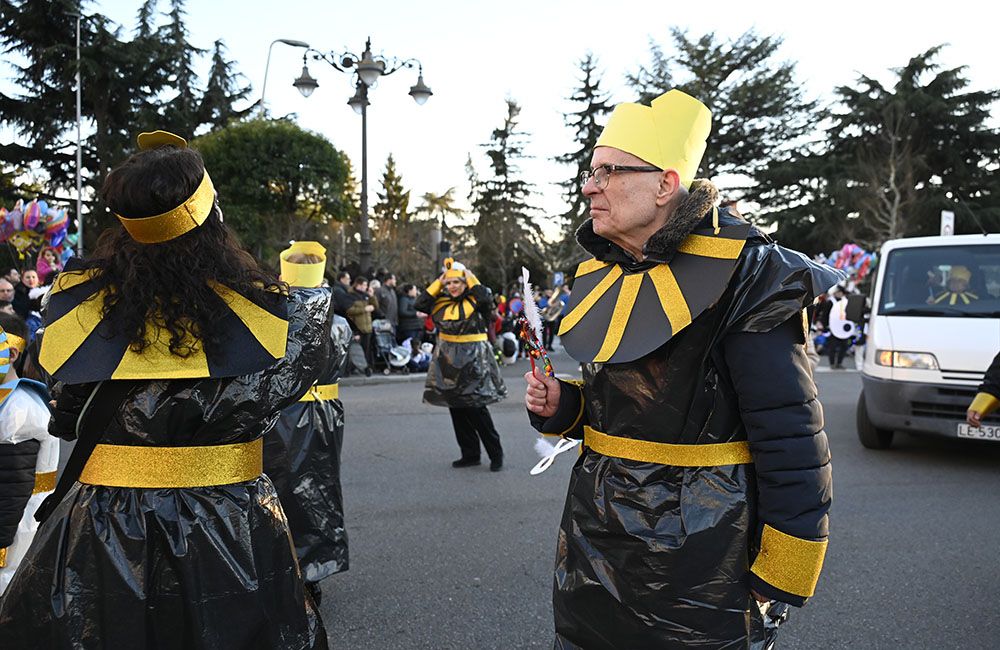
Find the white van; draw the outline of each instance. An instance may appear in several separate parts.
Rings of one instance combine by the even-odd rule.
[[[966,412],[988,367],[1000,348],[1000,234],[907,238],[884,243],[871,298],[871,316],[862,372],[863,389],[857,407],[857,430],[863,446],[874,449],[889,448],[895,431],[1000,441],[1000,416],[986,417],[981,428],[973,428],[965,423]]]

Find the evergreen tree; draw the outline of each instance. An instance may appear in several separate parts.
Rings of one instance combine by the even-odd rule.
[[[575,149],[556,157],[557,162],[570,166],[573,175],[559,184],[563,189],[565,200],[568,205],[567,211],[562,216],[562,236],[555,248],[555,262],[558,267],[568,266],[583,259],[586,255],[576,243],[574,235],[579,226],[589,217],[589,201],[583,194],[581,175],[590,169],[591,156],[603,128],[604,118],[613,108],[606,93],[600,89],[601,77],[597,70],[597,63],[593,54],[588,52],[579,63],[580,73],[579,85],[569,98],[579,109],[565,115],[566,125],[574,130]]]
[[[212,128],[221,128],[234,119],[240,119],[249,113],[252,106],[239,111],[234,109],[234,103],[245,100],[249,96],[251,88],[247,85],[241,85],[241,75],[234,71],[232,62],[225,59],[225,45],[220,39],[215,41],[211,66],[205,90],[201,97],[197,113],[198,123],[203,125],[207,124]]]
[[[743,180],[733,180],[726,189],[734,198],[751,190],[760,171],[776,158],[787,157],[787,149],[814,129],[818,118],[816,101],[805,100],[800,83],[795,77],[795,63],[777,61],[776,56],[782,40],[775,36],[760,36],[751,29],[733,41],[722,41],[712,32],[695,39],[689,38],[684,31],[674,28],[671,36],[677,55],[668,58],[658,44],[651,47],[652,62],[627,78],[640,95],[640,100],[647,103],[667,90],[677,88],[702,101],[714,114],[713,128],[700,169],[699,176],[711,178],[724,174],[739,175]]]
[[[541,253],[541,241],[533,216],[535,209],[528,202],[531,185],[520,177],[517,161],[524,158],[527,134],[519,130],[517,119],[521,109],[513,99],[507,99],[507,115],[502,126],[493,131],[490,142],[485,146],[492,173],[489,177],[474,179],[472,205],[477,221],[473,228],[477,251],[477,272],[484,283],[499,290],[518,276],[522,264],[532,270],[535,277],[542,277],[546,274]]]
[[[853,239],[873,248],[892,237],[937,234],[941,209],[955,211],[957,232],[978,232],[977,220],[994,231],[1000,224],[1000,183],[993,172],[1000,163],[1000,132],[989,127],[990,107],[1000,98],[1000,91],[970,91],[964,67],[944,69],[935,61],[942,48],[938,45],[910,59],[906,66],[894,70],[896,81],[890,88],[870,77],[861,75],[854,85],[837,88],[838,101],[822,146],[773,167],[765,176],[763,205],[767,219],[778,224],[777,236],[811,251],[827,251],[839,241]],[[832,233],[841,234],[839,239],[829,239]]]
[[[197,76],[194,70],[194,58],[206,51],[194,47],[189,41],[189,32],[185,24],[186,12],[184,8],[184,0],[171,0],[171,9],[168,15],[168,22],[161,30],[161,39],[168,53],[171,87],[177,93],[165,103],[163,113],[170,130],[186,138],[193,137],[198,125],[199,91],[197,85]]]
[[[412,221],[409,205],[410,191],[405,189],[394,159],[390,153],[381,180],[382,191],[377,192],[378,200],[374,206],[373,264],[378,268],[389,269],[403,277],[421,277],[426,274],[432,260],[429,244],[429,223]]]
[[[261,259],[272,260],[289,240],[311,239],[329,243],[337,223],[351,220],[357,215],[351,200],[350,169],[346,156],[320,135],[307,131],[287,120],[258,119],[235,123],[194,140],[191,145],[200,152],[211,173],[227,222],[238,232],[245,245]]]
[[[380,227],[384,224],[388,225],[394,222],[401,223],[406,223],[410,220],[409,204],[410,192],[404,189],[401,178],[396,169],[396,164],[390,152],[381,181],[382,191],[377,193],[378,200],[373,208],[376,222]]]

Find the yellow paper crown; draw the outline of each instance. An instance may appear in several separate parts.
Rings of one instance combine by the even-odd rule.
[[[457,262],[452,258],[446,258],[444,261],[445,271],[444,275],[445,279],[456,278],[465,280],[465,275],[466,267],[462,264]]]
[[[206,170],[201,181],[192,195],[179,206],[159,215],[141,218],[131,218],[118,214],[116,216],[133,239],[141,243],[161,243],[183,235],[204,223],[213,210],[215,201],[215,188]],[[171,132],[159,131],[140,133],[137,137],[138,146],[142,150],[154,149],[163,146],[187,147],[187,141]]]
[[[966,267],[961,265],[957,265],[952,267],[950,271],[950,278],[960,279],[968,282],[971,278],[971,274],[970,270]]]
[[[281,278],[291,286],[307,288],[317,287],[322,284],[326,263],[326,248],[319,243],[314,241],[298,241],[280,253]],[[322,258],[322,262],[314,263],[297,263],[288,261],[288,257],[296,254],[315,255]]]
[[[711,113],[706,106],[696,99],[678,90],[672,90],[653,100],[650,106],[633,103],[623,103],[616,106],[596,145],[612,147],[627,152],[661,169],[676,169],[685,188],[689,188],[696,174],[706,147],[706,141],[711,129]]]

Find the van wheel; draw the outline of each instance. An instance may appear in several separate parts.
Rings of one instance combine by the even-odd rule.
[[[877,428],[871,421],[867,413],[867,409],[863,392],[859,396],[856,412],[856,423],[859,440],[865,448],[882,450],[890,448],[895,431]]]

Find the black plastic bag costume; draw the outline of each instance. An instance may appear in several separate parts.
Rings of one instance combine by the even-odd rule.
[[[39,360],[59,380],[64,382],[49,431],[72,440],[80,416],[99,379],[130,379],[132,384],[76,485],[43,524],[0,605],[0,648],[11,650],[46,648],[147,648],[187,650],[327,648],[325,632],[305,592],[278,497],[269,479],[258,471],[260,437],[269,434],[282,408],[300,399],[325,368],[329,336],[330,291],[320,289],[295,291],[288,298],[275,294],[273,304],[257,305],[219,286],[219,312],[234,345],[216,355],[195,355],[188,366],[151,346],[147,354],[133,355],[117,337],[105,337],[107,322],[100,319],[101,299],[86,300],[103,289],[99,275],[63,272],[53,291]],[[257,478],[202,487],[114,487],[117,474],[125,486],[155,475],[205,476],[220,472],[218,467],[177,462],[176,448],[198,452],[210,447],[232,454],[233,467],[244,466],[256,451]],[[130,463],[133,452],[146,459],[161,454],[171,463]],[[80,331],[80,323],[92,325],[91,334],[73,341],[65,331]],[[140,379],[144,376],[174,373],[203,375],[195,378]]]
[[[346,366],[348,345],[351,339],[351,329],[345,318],[334,316],[330,323],[330,349],[326,366],[316,385],[298,402],[283,409],[274,429],[264,440],[264,471],[274,484],[286,515],[304,580],[313,584],[333,574],[347,570],[349,566],[348,539],[344,524],[344,511],[340,470],[345,421],[343,404],[339,398],[337,384]]]
[[[476,282],[462,294],[454,298],[441,289],[440,282],[436,282],[419,295],[415,304],[416,309],[430,314],[439,332],[438,340],[428,371],[423,398],[425,402],[438,406],[457,408],[482,407],[499,401],[508,395],[492,348],[486,334],[489,317],[493,309],[491,291],[486,287]]]
[[[749,591],[800,606],[812,594],[825,550],[831,490],[830,457],[817,395],[804,349],[803,308],[841,276],[773,243],[742,220],[712,207],[718,194],[708,183],[696,183],[675,219],[647,242],[645,262],[637,263],[613,243],[594,234],[589,220],[578,232],[578,242],[596,258],[579,266],[561,336],[566,350],[583,364],[583,383],[563,382],[558,413],[546,420],[529,413],[535,427],[544,433],[584,439],[584,450],[573,468],[558,541],[553,600],[557,648],[618,649],[651,648],[759,648],[764,638],[761,617]]]

